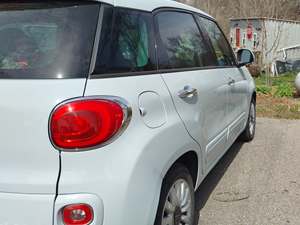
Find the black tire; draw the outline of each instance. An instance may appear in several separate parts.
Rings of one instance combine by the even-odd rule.
[[[250,142],[254,139],[256,130],[256,103],[254,99],[252,99],[250,106],[248,119],[246,127],[242,134],[241,133],[240,140],[241,140],[245,142]],[[253,124],[253,128],[251,128],[251,124]],[[254,112],[254,116],[253,114]],[[252,111],[253,110],[255,111]]]
[[[191,209],[189,213],[184,214],[179,208],[181,207],[176,207],[176,212],[174,212],[173,216],[169,216],[174,219],[174,223],[173,224],[171,223],[167,225],[177,225],[182,224],[179,217],[181,217],[184,215],[189,215],[191,220],[190,225],[195,225],[195,194],[194,189],[193,180],[188,170],[184,165],[180,164],[175,164],[170,170],[165,177],[163,181],[160,198],[158,209],[154,225],[162,225],[163,219],[164,219],[168,216],[165,212],[165,207],[167,200],[169,203],[171,198],[169,195],[175,186],[174,185],[179,182],[184,181],[186,186],[184,187],[189,188],[191,194],[190,203]],[[177,211],[179,210],[182,212]]]

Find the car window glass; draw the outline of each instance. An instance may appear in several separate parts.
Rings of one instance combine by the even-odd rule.
[[[216,23],[210,20],[197,16],[198,21],[202,24],[207,33],[212,45],[216,55],[218,63],[218,66],[233,66],[235,63],[235,59],[230,46],[229,45],[224,35]]]
[[[158,48],[159,68],[162,69],[188,68],[201,67],[209,66],[214,64],[211,52],[205,43],[203,38],[195,21],[193,16],[191,14],[185,13],[167,11],[165,12],[161,12],[156,15],[156,20],[158,32],[159,33]]]
[[[86,77],[88,74],[99,12],[101,5],[90,2],[81,3],[70,1],[56,1],[55,3],[31,2],[25,2],[21,1],[12,3],[7,6],[1,3],[0,18],[0,78],[21,79],[36,79],[65,78]]]
[[[115,73],[137,72],[153,70],[155,66],[153,58],[153,53],[154,45],[151,38],[152,32],[151,14],[134,10],[122,9],[115,9],[114,14],[112,8],[107,7],[104,13],[103,24],[99,46],[98,54],[94,74]]]

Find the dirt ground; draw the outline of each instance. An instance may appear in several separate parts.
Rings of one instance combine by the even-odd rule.
[[[257,112],[258,116],[263,117],[273,118],[292,119],[300,119],[300,99],[298,98],[278,98],[267,95],[259,94],[257,97]]]
[[[257,131],[255,140],[250,143],[236,143],[228,152],[208,176],[197,192],[197,206],[200,213],[199,225],[300,225],[300,121],[294,120],[265,119],[259,118],[257,122]]]

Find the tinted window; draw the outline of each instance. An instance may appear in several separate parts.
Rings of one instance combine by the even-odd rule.
[[[208,35],[215,52],[217,58],[218,64],[218,66],[230,66],[235,65],[235,59],[230,46],[229,45],[224,35],[216,23],[207,19],[205,19],[201,17],[197,17],[197,20],[198,18],[200,24],[202,24]]]
[[[152,36],[152,31],[151,14],[133,10],[121,9],[115,9],[114,14],[112,7],[107,6],[104,12],[103,23],[97,59],[94,74],[115,73],[119,73],[136,72],[147,71],[156,69],[153,57],[154,46]]]
[[[159,61],[159,68],[162,69],[185,68],[201,67],[213,65],[214,61],[205,43],[193,16],[191,14],[175,12],[161,12],[156,16],[156,20],[158,28],[159,34],[159,45],[158,49]]]
[[[91,2],[81,3],[71,1],[65,2],[61,1],[49,2],[27,2],[22,1],[22,3],[3,3],[0,9],[0,78],[18,78],[22,79],[31,78],[63,78],[86,77],[88,73],[98,18],[99,10],[100,6]]]

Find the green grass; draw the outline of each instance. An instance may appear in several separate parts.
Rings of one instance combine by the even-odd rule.
[[[258,93],[261,93],[267,95],[272,93],[272,87],[265,85],[257,85],[256,88]]]
[[[286,74],[278,76],[279,77],[269,77],[269,79],[265,76],[267,75],[262,75],[255,79],[256,84],[257,86],[264,85],[278,86],[279,84],[286,83],[294,84],[295,79],[297,74],[295,73],[286,73]],[[270,82],[267,81],[269,80]]]
[[[300,119],[300,102],[299,98],[294,98],[296,91],[294,83],[296,75],[296,73],[287,73],[278,77],[267,77],[263,75],[255,79],[257,90],[258,95],[257,100],[257,112],[258,116],[265,117],[277,118],[292,119]]]
[[[279,77],[267,77],[263,75],[255,79],[257,90],[258,93],[268,95],[266,94],[270,94],[276,97],[292,97],[296,90],[295,89],[294,82],[297,74],[295,73],[286,73],[286,74],[278,76]]]

